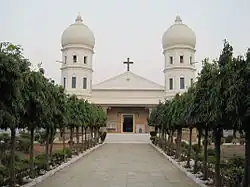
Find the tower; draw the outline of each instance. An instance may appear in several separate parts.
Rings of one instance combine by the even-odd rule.
[[[75,20],[75,23],[71,24],[63,33],[61,38],[62,52],[61,80],[62,85],[65,89],[68,94],[75,94],[80,98],[87,99],[91,98],[92,90],[92,75],[93,71],[92,66],[92,60],[94,52],[95,39],[92,31],[84,24],[82,19],[79,14]]]
[[[167,29],[162,38],[162,42],[163,52],[165,59],[164,71],[165,79],[165,95],[166,99],[174,97],[176,93],[182,93],[186,91],[188,87],[192,84],[195,79],[195,74],[196,70],[195,65],[195,53],[196,37],[194,32],[186,25],[182,23],[180,16],[176,16],[175,23]]]

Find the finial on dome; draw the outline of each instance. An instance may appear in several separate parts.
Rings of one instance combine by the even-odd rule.
[[[76,23],[82,23],[83,22],[82,18],[80,14],[80,12],[78,12],[78,15],[76,19],[75,20]]]
[[[182,21],[179,15],[177,15],[175,21],[175,23],[179,24],[183,22]]]

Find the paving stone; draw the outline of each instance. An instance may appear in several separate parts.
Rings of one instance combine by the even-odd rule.
[[[198,187],[198,185],[196,184],[175,167],[149,144],[117,144],[114,143],[110,144],[106,144],[89,154],[80,159],[68,167],[63,169],[55,174],[55,175],[36,185],[36,187],[46,187],[50,186],[57,187],[110,187]]]

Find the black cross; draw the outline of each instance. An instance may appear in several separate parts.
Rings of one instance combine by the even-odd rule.
[[[135,63],[129,60],[131,59],[129,58],[126,59],[128,60],[122,63],[127,64],[127,71],[130,71],[130,64],[131,64]]]

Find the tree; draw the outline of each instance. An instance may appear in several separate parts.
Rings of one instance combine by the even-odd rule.
[[[1,84],[0,90],[1,94],[0,95],[0,107],[1,121],[0,128],[10,128],[11,132],[11,151],[10,166],[10,170],[11,186],[15,186],[15,160],[16,128],[25,125],[19,120],[24,110],[24,102],[21,93],[24,85],[23,82],[23,77],[25,73],[29,72],[29,66],[30,64],[28,60],[23,57],[22,50],[21,46],[16,46],[10,43],[5,42],[0,44],[0,86]]]
[[[30,142],[31,146],[30,153],[30,157],[31,177],[33,178],[35,177],[34,168],[34,132],[36,128],[42,127],[42,123],[45,117],[47,108],[44,104],[45,99],[47,94],[46,93],[46,86],[45,79],[42,74],[43,73],[39,72],[32,71],[24,75],[24,84],[23,95],[25,103],[24,107],[25,111],[24,115],[22,119],[25,124],[27,124],[27,126],[30,132]]]

